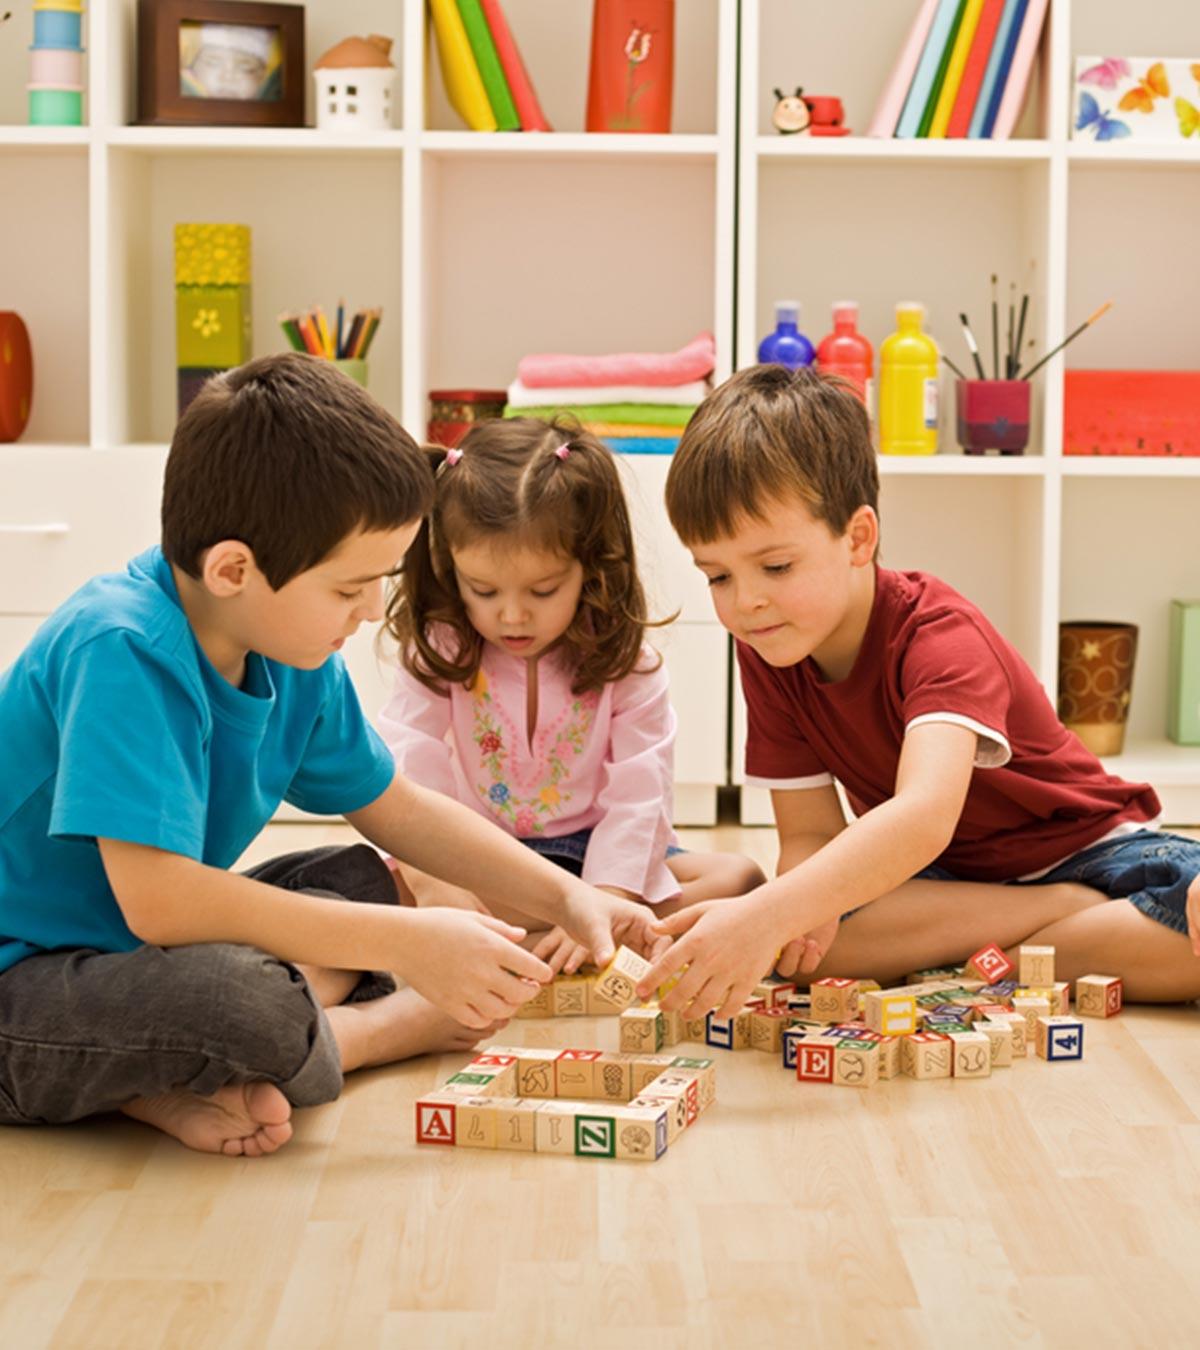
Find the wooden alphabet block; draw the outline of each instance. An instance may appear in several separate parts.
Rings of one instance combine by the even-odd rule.
[[[488,1075],[487,1091],[480,1095],[516,1096],[516,1068],[517,1060],[515,1056],[486,1053],[476,1057],[466,1066],[465,1073]]]
[[[517,1095],[524,1097],[551,1098],[556,1095],[556,1062],[560,1052],[554,1049],[523,1048],[517,1061]]]
[[[977,1031],[951,1033],[950,1038],[953,1044],[952,1059],[952,1076],[957,1079],[973,1079],[989,1077],[991,1072],[991,1044],[987,1036]]]
[[[849,1021],[857,1015],[859,994],[858,981],[849,979],[836,979],[830,978],[813,982],[810,987],[811,1015],[814,1019],[830,1023]]]
[[[972,1023],[972,1029],[988,1038],[990,1048],[992,1069],[1011,1066],[1013,1062],[1013,1022],[992,1021],[986,1018],[981,1018]]]
[[[878,1036],[879,1080],[884,1081],[889,1080],[898,1076],[900,1072],[900,1066],[902,1038],[889,1036]]]
[[[1068,982],[1057,981],[1052,985],[1050,998],[1052,1014],[1065,1016],[1070,1013],[1070,986]]]
[[[467,1097],[458,1104],[456,1146],[489,1149],[496,1148],[496,1122],[495,1099],[487,1097]]]
[[[1013,1059],[1018,1060],[1026,1058],[1029,1044],[1027,1021],[1023,1013],[1009,1009],[993,1015],[986,1020],[1011,1025],[1012,1031]]]
[[[636,1055],[631,1057],[631,1085],[632,1097],[639,1095],[652,1080],[671,1067],[676,1057],[672,1055]]]
[[[706,1036],[706,1027],[707,1021],[706,1017],[684,1017],[682,1027],[683,1033],[680,1040],[696,1043],[704,1043]]]
[[[421,1144],[436,1144],[454,1147],[456,1140],[457,1109],[462,1099],[446,1093],[432,1093],[418,1099],[415,1105],[416,1121],[416,1143]]]
[[[953,1043],[948,1036],[929,1032],[920,1032],[903,1038],[901,1045],[901,1069],[908,1076],[919,1080],[948,1078],[952,1076],[952,1065]]]
[[[595,1064],[602,1052],[595,1050],[568,1049],[562,1052],[556,1061],[555,1096],[587,1100],[597,1095],[595,1091]]]
[[[587,1157],[614,1158],[616,1154],[616,1116],[605,1114],[590,1114],[582,1112],[575,1117],[574,1151],[576,1156]]]
[[[752,998],[761,998],[765,1008],[787,1007],[788,999],[796,992],[796,986],[794,982],[787,982],[776,979],[768,978],[757,985],[752,991]]]
[[[733,1050],[747,1049],[750,1045],[752,1032],[751,1025],[752,1011],[744,1009],[731,1018],[725,1019],[716,1019],[710,1012],[706,1019],[706,1044],[718,1048]]]
[[[614,1108],[614,1116],[616,1120],[616,1157],[623,1160],[638,1161],[653,1161],[662,1156],[668,1145],[667,1110],[663,1107],[635,1107],[631,1106]]]
[[[864,1088],[874,1086],[879,1079],[879,1042],[874,1040],[845,1039],[838,1044],[834,1057],[833,1082],[838,1085]]]
[[[619,1022],[620,1050],[634,1054],[655,1053],[662,1048],[664,1031],[662,1016],[660,1010],[647,1008],[630,1008],[621,1013]]]
[[[636,985],[651,968],[651,964],[635,952],[624,946],[620,946],[609,963],[595,979],[592,995],[593,1010],[598,1011],[606,1005],[617,1011],[622,1011],[637,1002]]]
[[[576,974],[556,977],[551,986],[553,1017],[584,1016],[588,1014],[589,1000],[589,990],[593,977]]]
[[[695,1075],[670,1067],[649,1083],[639,1095],[683,1100],[685,1107],[685,1127],[693,1124],[700,1114],[699,1089],[699,1082]]]
[[[832,1083],[834,1079],[834,1058],[841,1041],[828,1037],[813,1037],[799,1042],[796,1048],[796,1075],[798,1081]]]
[[[553,996],[554,986],[553,982],[541,987],[538,993],[521,1005],[515,1014],[516,1018],[537,1018],[550,1017],[554,1015],[553,1004]]]
[[[534,1152],[536,1142],[536,1114],[540,1106],[538,1099],[511,1098],[486,1098],[494,1113],[495,1131],[495,1146],[498,1150]]]
[[[797,1050],[800,1043],[816,1033],[809,1026],[801,1025],[787,1028],[783,1033],[781,1043],[783,1068],[794,1071],[796,1067]]]
[[[1030,1045],[1036,1042],[1038,1018],[1052,1015],[1049,1001],[1046,997],[1018,994],[1013,997],[1013,1010],[1024,1017],[1026,1025],[1026,1040]]]
[[[593,1063],[593,1096],[598,1100],[628,1102],[633,1095],[632,1084],[632,1057],[622,1053],[603,1052]]]
[[[687,1127],[688,1113],[686,1099],[681,1096],[655,1095],[648,1089],[631,1101],[630,1106],[636,1109],[650,1109],[665,1113],[666,1135],[666,1145],[673,1144],[678,1137]]]
[[[989,944],[972,955],[966,964],[963,972],[970,977],[982,979],[990,984],[1008,977],[1015,968],[1012,962],[998,945]]]
[[[1051,1015],[1038,1017],[1035,1046],[1037,1056],[1048,1061],[1081,1060],[1083,1056],[1083,1022],[1077,1018]]]
[[[511,1095],[513,1080],[511,1069],[500,1073],[485,1071],[471,1072],[466,1070],[450,1077],[440,1090],[462,1096],[498,1096]]]
[[[1123,1006],[1123,981],[1117,977],[1092,974],[1078,979],[1075,986],[1076,1011],[1079,1015],[1103,1018],[1111,1017],[1120,1012]]]
[[[787,1014],[785,1007],[774,1006],[755,1011],[750,1017],[751,1037],[751,1048],[768,1053],[779,1053],[782,1045],[782,1035]]]
[[[575,1151],[575,1119],[579,1112],[587,1109],[586,1105],[571,1101],[550,1100],[542,1102],[535,1116],[535,1150],[539,1153],[553,1153],[573,1155]]]
[[[1026,945],[1019,948],[1019,982],[1022,986],[1033,987],[1049,987],[1055,983],[1054,963],[1056,950],[1051,946],[1036,946]]]
[[[668,1048],[677,1044],[685,1039],[684,1030],[684,1019],[680,1012],[659,1009],[663,1027],[663,1035],[662,1048]]]
[[[889,990],[868,992],[864,997],[864,1012],[866,1024],[872,1030],[884,1036],[899,1036],[913,1034],[917,1029],[917,1013],[915,997]]]
[[[695,1077],[698,1087],[698,1102],[701,1113],[716,1102],[716,1064],[711,1058],[678,1057],[672,1061],[669,1072],[686,1074]]]

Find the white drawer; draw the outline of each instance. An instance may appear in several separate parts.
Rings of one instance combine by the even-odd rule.
[[[109,451],[0,446],[0,613],[30,615],[48,614],[91,576],[122,569],[129,558],[160,539],[159,512],[165,449],[154,447]]]
[[[45,615],[14,615],[0,614],[0,674],[9,668],[29,643],[37,629],[44,620]]]
[[[725,630],[716,623],[701,624],[678,622],[665,629],[651,632],[651,641],[665,656],[670,684],[671,701],[679,720],[675,751],[675,779],[677,783],[725,785],[727,773],[728,733],[729,639]]]
[[[672,461],[669,455],[617,455],[616,459],[622,476],[634,528],[640,573],[646,589],[652,617],[662,617],[679,609],[681,619],[691,622],[713,622],[713,611],[705,579],[695,567],[690,554],[678,540],[667,516],[664,500],[665,481]]]

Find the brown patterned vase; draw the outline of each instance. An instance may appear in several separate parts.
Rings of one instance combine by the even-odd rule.
[[[1097,756],[1121,754],[1131,695],[1138,629],[1134,624],[1079,622],[1060,624],[1058,691],[1058,711],[1061,721]]]

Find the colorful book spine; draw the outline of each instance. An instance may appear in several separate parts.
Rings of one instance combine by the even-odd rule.
[[[976,105],[992,48],[1004,9],[1004,0],[985,0],[946,132],[947,138],[966,138],[971,118]]]
[[[902,52],[886,84],[866,133],[867,137],[890,138],[895,134],[905,100],[938,8],[938,0],[923,0]]]
[[[928,101],[920,122],[917,134],[920,139],[928,137],[931,124],[945,80],[950,60],[968,0],[960,0],[940,60]]]
[[[480,0],[482,7],[523,131],[551,131],[550,125],[545,117],[500,4],[500,0]]]
[[[959,0],[939,0],[937,11],[932,23],[895,132],[897,138],[911,138],[915,137],[936,76],[940,59],[945,49],[958,7]]]
[[[478,0],[457,0],[458,9],[499,131],[515,131],[520,129],[520,120],[488,24]]]
[[[428,0],[448,98],[452,106],[470,129],[480,131],[496,131],[497,124],[455,0]]]
[[[1005,86],[991,133],[995,139],[1010,139],[1024,105],[1048,7],[1048,0],[1030,0],[1013,57],[1010,74]]]
[[[929,130],[930,138],[940,139],[945,138],[950,118],[961,83],[967,60],[985,0],[966,0],[965,8],[948,64],[945,78]]]
[[[968,132],[969,137],[973,139],[983,138],[989,134],[985,129],[993,99],[997,94],[997,84],[1001,86],[1007,69],[1007,62],[1011,61],[1012,48],[1010,42],[1014,45],[1026,7],[1027,0],[1005,0],[1005,7]]]

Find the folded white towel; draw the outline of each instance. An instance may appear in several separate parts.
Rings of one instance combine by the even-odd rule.
[[[507,390],[508,404],[513,407],[584,406],[611,404],[687,405],[700,403],[711,390],[704,380],[673,386],[610,386],[553,388],[549,387],[528,387],[517,378]]]

